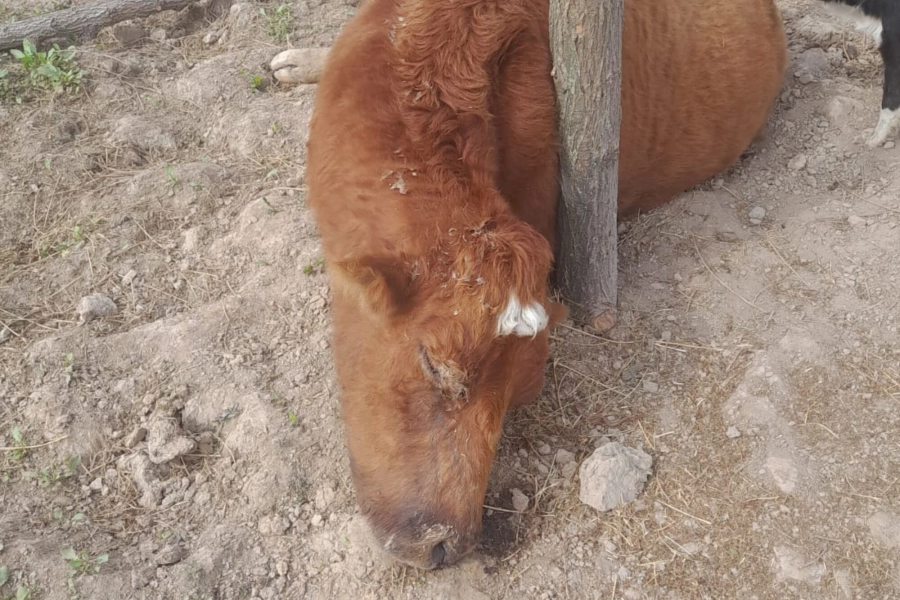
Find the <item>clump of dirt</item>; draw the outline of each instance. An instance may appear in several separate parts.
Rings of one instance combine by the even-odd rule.
[[[0,102],[0,351],[0,568],[7,567],[0,599],[24,590],[34,598],[527,598],[893,598],[900,592],[897,546],[900,368],[897,249],[900,245],[900,148],[867,149],[863,143],[878,117],[882,78],[878,53],[860,35],[829,17],[814,0],[782,0],[792,52],[789,75],[765,139],[733,169],[660,210],[620,224],[620,325],[601,338],[565,323],[555,334],[546,388],[539,402],[509,415],[486,501],[485,534],[480,551],[457,567],[426,573],[390,565],[371,551],[355,510],[329,347],[330,301],[314,222],[304,203],[305,142],[315,86],[278,84],[268,71],[271,58],[287,47],[327,47],[356,8],[354,2],[239,3],[216,15],[194,10],[125,24],[138,38],[108,29],[75,57],[84,73],[82,93],[35,93],[21,104]],[[637,500],[602,514],[580,503],[578,466],[597,448],[614,441],[652,456],[654,470]],[[54,7],[43,2],[7,1],[3,18]],[[81,299],[92,297],[115,310],[91,310],[91,319],[78,319]]]

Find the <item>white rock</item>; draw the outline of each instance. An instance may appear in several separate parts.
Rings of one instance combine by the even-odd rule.
[[[579,497],[581,501],[597,510],[605,512],[635,499],[641,491],[651,471],[652,459],[647,453],[637,449],[626,447],[617,442],[612,442],[594,450],[596,451],[582,463],[580,470],[580,492]]]
[[[117,313],[117,308],[112,299],[102,294],[92,294],[81,299],[77,311],[81,324],[87,323],[96,318],[109,316]]]
[[[865,218],[856,215],[852,215],[848,217],[848,223],[853,227],[860,227],[865,226],[867,222]]]
[[[518,512],[523,512],[528,509],[529,501],[527,495],[517,488],[514,488],[510,490],[512,497],[512,505],[514,509]]]
[[[762,221],[766,215],[766,209],[760,206],[756,206],[751,209],[748,216],[752,220],[758,221]]]
[[[881,545],[889,549],[900,548],[900,519],[897,515],[884,512],[877,512],[868,519],[868,523],[872,537]]]
[[[778,579],[781,581],[788,580],[792,580],[815,584],[820,582],[826,570],[824,564],[815,561],[811,561],[794,549],[782,546],[778,546],[774,548],[778,571]]]
[[[195,450],[197,444],[191,439],[180,435],[177,426],[170,419],[159,419],[150,424],[147,439],[147,452],[150,459],[154,464],[162,464]]]
[[[779,489],[786,494],[791,494],[795,490],[799,474],[797,467],[790,458],[779,456],[770,456],[766,461],[765,466]]]
[[[657,393],[659,390],[659,385],[653,381],[644,380],[642,385],[644,390],[650,393]]]
[[[805,168],[807,164],[808,158],[803,154],[799,154],[791,160],[788,164],[788,168],[794,171],[799,171]]]
[[[726,436],[731,439],[735,439],[741,436],[741,431],[735,426],[733,425],[728,428],[726,432]]]

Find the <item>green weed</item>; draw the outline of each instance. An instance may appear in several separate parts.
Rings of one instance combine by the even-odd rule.
[[[73,46],[63,51],[56,43],[49,51],[38,51],[32,42],[26,39],[23,43],[22,50],[14,49],[10,50],[11,55],[16,59],[23,70],[29,84],[33,87],[39,89],[51,89],[56,92],[63,91],[70,93],[75,93],[80,90],[83,76],[83,72],[78,66],[75,60],[76,51]]]
[[[273,41],[281,43],[285,42],[294,30],[294,21],[292,8],[289,4],[283,3],[268,11],[264,8],[260,8],[260,14],[267,19],[267,33]]]

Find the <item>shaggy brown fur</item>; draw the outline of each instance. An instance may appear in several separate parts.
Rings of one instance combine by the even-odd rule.
[[[541,391],[550,330],[567,312],[547,299],[558,194],[555,104],[548,44],[548,0],[367,0],[336,42],[323,72],[310,131],[308,170],[309,200],[318,220],[334,298],[334,353],[355,487],[362,510],[382,546],[397,559],[426,568],[452,562],[472,549],[480,536],[483,497],[506,408],[531,401]],[[784,69],[784,41],[772,0],[768,0],[657,0],[626,0],[620,211],[653,206],[733,163],[765,120]]]

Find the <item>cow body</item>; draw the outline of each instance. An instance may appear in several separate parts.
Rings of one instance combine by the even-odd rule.
[[[900,0],[824,0],[826,8],[832,13],[854,24],[858,30],[870,36],[878,47],[883,61],[884,73],[881,111],[873,133],[866,143],[871,147],[881,146],[900,125]]]
[[[787,60],[782,20],[772,0],[625,0],[622,54],[622,84],[618,206],[620,215],[656,206],[733,165],[763,127],[781,87]]]
[[[452,562],[472,549],[480,536],[483,497],[506,408],[532,401],[542,389],[550,329],[566,312],[547,298],[558,196],[556,107],[551,71],[547,0],[367,0],[339,37],[323,70],[310,129],[307,175],[310,202],[319,226],[333,295],[334,353],[354,484],[361,509],[383,549],[403,562],[427,568]],[[732,18],[686,20],[681,16],[713,13],[692,6],[718,4],[722,0],[627,0],[623,61],[623,109],[620,211],[656,205],[733,163],[763,123],[784,68],[784,41],[772,0],[730,0]],[[739,87],[733,94],[719,90],[722,82]]]

